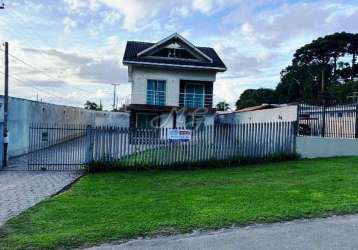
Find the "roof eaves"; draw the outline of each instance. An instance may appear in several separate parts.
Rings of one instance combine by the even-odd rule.
[[[173,64],[163,63],[147,62],[133,61],[127,60],[123,60],[123,64],[125,65],[132,64],[143,65],[162,66],[174,67],[183,68],[202,69],[210,69],[222,72],[226,71],[228,69],[225,67],[216,67],[206,66],[188,65]]]

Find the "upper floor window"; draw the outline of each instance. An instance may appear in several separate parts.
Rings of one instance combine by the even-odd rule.
[[[197,108],[204,107],[204,100],[205,96],[204,91],[204,85],[200,84],[187,84],[185,87],[184,102],[184,106],[191,108]]]
[[[147,104],[152,105],[156,105],[165,106],[166,100],[166,81],[162,80],[153,80],[149,79],[151,80],[147,80]]]

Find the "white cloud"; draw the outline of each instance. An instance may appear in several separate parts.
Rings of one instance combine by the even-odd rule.
[[[87,7],[87,1],[85,0],[64,0],[64,3],[67,4],[67,5],[70,9],[74,11],[79,9],[82,8]]]
[[[123,44],[118,37],[110,37],[104,45],[91,53],[85,50],[44,49],[35,49],[29,48],[21,49],[25,46],[21,43],[13,41],[11,44],[11,53],[31,64],[32,68],[10,57],[11,73],[16,79],[11,78],[12,86],[10,95],[28,98],[35,99],[37,94],[44,101],[55,103],[60,103],[69,105],[82,106],[87,99],[98,102],[101,98],[104,104],[111,102],[112,94],[112,87],[110,83],[127,83],[127,69],[121,64],[121,60],[123,53]],[[130,84],[124,84],[119,88],[121,95],[122,99],[130,93],[130,89],[125,86]],[[100,96],[98,90],[102,90]]]
[[[123,17],[123,27],[127,30],[136,30],[138,22],[145,20],[146,21],[151,20],[158,12],[163,3],[167,2],[163,0],[152,1],[144,0],[133,1],[121,0],[97,0],[98,2],[103,4],[109,7],[119,10]]]
[[[64,32],[66,33],[70,33],[72,29],[76,27],[77,26],[77,22],[73,20],[67,16],[63,19],[64,28]]]
[[[196,0],[192,1],[192,9],[195,11],[200,12],[207,15],[210,15],[216,12],[222,10],[225,6],[225,8],[229,7],[238,2],[237,0]]]
[[[358,27],[352,24],[358,22],[358,7],[347,4],[334,4],[323,1],[305,3],[285,4],[273,9],[256,13],[252,9],[247,11],[250,15],[243,20],[240,16],[242,10],[237,8],[230,14],[224,18],[224,24],[229,25],[233,30],[235,25],[239,25],[242,36],[247,38],[251,37],[253,41],[257,41],[263,45],[269,47],[279,47],[285,42],[291,39],[297,39],[297,37],[304,36],[308,37],[307,42],[309,42],[312,36],[315,37],[321,36],[329,33],[345,31],[358,32]]]
[[[63,0],[64,6],[53,5],[43,1],[31,11],[17,12],[24,20],[7,17],[5,12],[0,19],[12,24],[13,30],[0,30],[0,36],[4,40],[11,37],[11,52],[62,81],[51,80],[37,71],[29,68],[16,61],[11,62],[13,72],[20,78],[39,82],[39,86],[47,90],[60,93],[63,98],[75,98],[67,101],[83,103],[83,98],[110,98],[108,93],[112,90],[111,86],[96,84],[118,82],[125,83],[127,79],[127,69],[121,63],[126,40],[156,41],[175,31],[179,32],[195,44],[205,46],[214,46],[228,68],[227,72],[218,74],[215,90],[217,98],[224,98],[232,102],[236,101],[241,91],[248,87],[273,87],[278,81],[280,70],[290,63],[294,50],[320,36],[338,31],[357,32],[358,6],[352,1],[326,0],[289,2],[282,0],[172,0]],[[24,44],[16,44],[16,39],[26,43],[27,47],[37,48],[38,51],[22,50]],[[72,86],[89,89],[91,94],[84,94]],[[129,94],[130,84],[123,84],[124,93]],[[56,36],[64,29],[66,36]],[[15,6],[17,2],[15,0],[8,4]],[[31,34],[33,30],[44,35]],[[46,45],[45,50],[38,49]],[[24,91],[16,93],[29,94]],[[34,0],[25,2],[36,3]],[[20,87],[20,83],[14,85]]]
[[[199,11],[203,13],[208,14],[212,11],[213,5],[213,1],[209,0],[194,0],[192,5],[193,9]]]
[[[70,11],[80,13],[82,9],[97,10],[100,6],[104,6],[110,9],[104,21],[110,21],[112,23],[120,18],[122,21],[122,27],[128,31],[136,31],[155,19],[162,17],[166,15],[173,17],[175,16],[183,18],[188,17],[193,12],[198,12],[206,15],[210,15],[225,8],[234,4],[238,0],[193,0],[195,1],[187,0],[175,0],[171,1],[159,0],[135,0],[131,1],[123,0],[64,0]]]
[[[119,12],[114,10],[115,11],[104,11],[102,12],[102,16],[104,17],[103,21],[108,24],[113,25],[119,20],[121,16]]]
[[[173,16],[177,14],[178,14],[182,17],[184,17],[184,18],[189,16],[190,14],[190,10],[188,6],[187,5],[183,5],[181,6],[175,6],[175,8],[173,8],[171,12],[171,16]]]

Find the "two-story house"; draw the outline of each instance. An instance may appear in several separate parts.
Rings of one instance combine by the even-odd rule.
[[[128,40],[123,60],[123,64],[128,66],[128,72],[129,80],[132,84],[131,104],[128,106],[131,112],[130,119],[130,127],[134,128],[146,128],[159,126],[172,128],[181,127],[190,128],[194,127],[198,124],[213,124],[215,111],[213,107],[213,85],[216,79],[217,72],[222,72],[226,71],[226,66],[216,53],[214,49],[206,47],[197,47],[178,34],[174,33],[168,37],[156,43],[129,41]]]

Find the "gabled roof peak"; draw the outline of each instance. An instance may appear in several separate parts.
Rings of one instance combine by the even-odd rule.
[[[178,33],[176,32],[163,39],[149,47],[137,53],[137,57],[139,57],[143,56],[153,50],[165,44],[171,40],[173,39],[177,39],[184,44],[194,51],[206,60],[210,62],[211,64],[213,61],[214,60],[200,50],[190,42]]]

